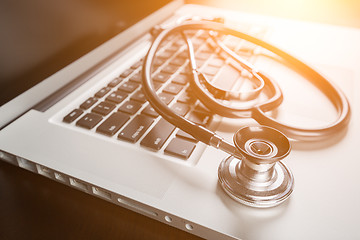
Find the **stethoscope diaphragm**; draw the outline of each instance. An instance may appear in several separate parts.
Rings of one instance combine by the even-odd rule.
[[[279,161],[289,154],[290,150],[290,143],[286,136],[275,129],[264,126],[255,126],[251,127],[245,127],[238,130],[234,136],[234,144],[243,157],[239,158],[231,156],[224,159],[219,166],[218,171],[219,182],[224,191],[235,200],[249,206],[261,208],[276,206],[286,200],[290,195],[293,190],[294,179],[292,174],[285,164]]]

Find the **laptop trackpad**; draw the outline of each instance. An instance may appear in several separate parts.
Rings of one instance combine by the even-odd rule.
[[[22,140],[33,150],[34,156],[29,156],[29,159],[37,159],[39,163],[89,183],[92,183],[97,186],[115,192],[127,195],[138,196],[142,193],[157,198],[161,199],[176,177],[172,173],[171,169],[176,165],[180,165],[165,159],[165,156],[148,150],[139,146],[121,142],[105,137],[96,137],[79,132],[69,128],[48,124],[49,129],[37,133],[38,137],[38,141],[32,141],[25,138],[32,135],[27,133]],[[29,113],[38,115],[34,110]],[[66,144],[61,140],[66,138]],[[23,131],[32,131],[30,128]]]
[[[115,147],[111,144],[104,144],[102,150],[96,153],[100,157],[93,157],[91,162],[87,161],[88,171],[93,172],[95,178],[99,178],[97,182],[102,182],[107,185],[107,189],[122,193],[127,192],[135,194],[142,193],[161,199],[175,178],[169,169],[172,169],[170,165],[175,164],[163,159],[159,158],[159,155],[155,154],[144,149],[132,149],[127,147],[117,146]],[[104,151],[104,147],[109,149],[105,150]],[[95,160],[97,159],[102,159],[99,161]]]
[[[160,199],[171,185],[175,177],[171,172],[170,162],[165,159],[161,159],[158,155],[152,153],[144,152],[139,149],[135,150],[137,151],[126,149],[122,151],[120,147],[115,156],[108,160],[110,164],[108,168],[102,168],[98,171],[101,175],[106,177],[106,179],[117,186],[120,185],[120,188],[132,189]]]

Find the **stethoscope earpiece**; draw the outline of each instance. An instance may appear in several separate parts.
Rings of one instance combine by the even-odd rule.
[[[223,160],[218,169],[219,181],[223,189],[235,200],[249,206],[262,208],[275,206],[286,200],[290,195],[293,189],[294,178],[291,172],[280,160],[287,156],[290,152],[291,147],[288,138],[283,134],[275,129],[264,126],[256,126],[252,127],[244,127],[237,131],[234,136],[234,142],[237,149],[243,157],[241,159],[230,156]]]

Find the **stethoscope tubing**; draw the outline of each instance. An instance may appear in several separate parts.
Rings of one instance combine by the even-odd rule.
[[[215,31],[224,34],[230,34],[260,46],[274,53],[282,58],[296,68],[307,75],[307,79],[323,92],[336,108],[338,112],[338,116],[336,120],[324,127],[311,129],[304,129],[288,125],[280,122],[265,113],[272,110],[280,105],[283,99],[281,90],[277,83],[260,71],[257,73],[265,80],[265,85],[271,94],[268,100],[263,103],[247,108],[235,108],[221,104],[216,99],[203,89],[203,85],[199,78],[199,73],[193,70],[193,78],[190,82],[192,88],[201,102],[211,110],[222,116],[234,118],[238,117],[242,117],[246,114],[260,124],[272,127],[282,132],[290,138],[302,141],[321,141],[338,132],[345,128],[348,124],[350,119],[350,106],[344,94],[336,87],[316,71],[303,62],[280,49],[266,42],[246,34],[227,27],[220,23],[212,22],[191,21],[183,23],[177,26],[162,30],[155,39],[145,59],[143,69],[143,82],[144,92],[152,106],[168,121],[208,145],[216,134],[209,130],[190,121],[183,117],[179,116],[175,113],[165,104],[161,101],[151,83],[151,64],[156,53],[162,41],[168,36],[177,32],[182,32],[186,30],[201,29],[211,31]]]

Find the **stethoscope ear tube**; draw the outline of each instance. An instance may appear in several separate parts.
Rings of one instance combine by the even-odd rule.
[[[340,132],[347,127],[350,120],[351,113],[350,106],[347,99],[343,93],[329,82],[323,77],[318,73],[311,69],[306,69],[313,71],[312,78],[316,77],[321,78],[321,82],[317,84],[322,84],[321,88],[323,93],[329,98],[332,103],[337,109],[338,115],[337,119],[333,122],[321,128],[307,129],[288,125],[280,122],[272,117],[265,113],[271,109],[271,105],[269,109],[267,105],[256,106],[252,110],[251,117],[257,122],[262,125],[268,126],[276,129],[284,133],[288,137],[294,140],[299,141],[322,141],[327,139],[333,135]]]
[[[146,97],[155,111],[159,113],[164,119],[183,130],[198,140],[210,146],[212,140],[216,134],[213,132],[205,128],[190,121],[183,117],[178,115],[174,112],[163,102],[161,100],[156,93],[151,80],[151,65],[154,57],[162,41],[167,33],[164,31],[159,33],[158,37],[154,41],[148,52],[143,64],[142,78],[143,86],[143,91]]]
[[[332,135],[337,133],[343,129],[345,129],[349,122],[351,113],[348,101],[344,94],[336,87],[324,77],[315,70],[303,62],[280,49],[266,42],[243,33],[233,30],[214,22],[207,22],[205,27],[203,23],[189,23],[187,27],[210,30],[214,29],[224,34],[230,34],[244,39],[250,42],[260,46],[270,51],[283,59],[300,72],[329,99],[337,110],[338,116],[335,121],[322,128],[310,129],[295,127],[280,122],[265,113],[272,110],[281,104],[283,97],[281,90],[277,83],[261,72],[257,72],[264,81],[267,89],[271,93],[268,100],[251,108],[239,108],[226,106],[222,106],[215,98],[204,89],[198,80],[199,77],[194,76],[193,80],[191,81],[192,87],[203,104],[219,115],[231,118],[242,116],[247,112],[251,112],[249,116],[260,124],[272,127],[281,131],[294,140],[307,141],[320,141],[325,139]],[[225,48],[220,45],[218,46],[232,57],[235,54],[230,50]]]

